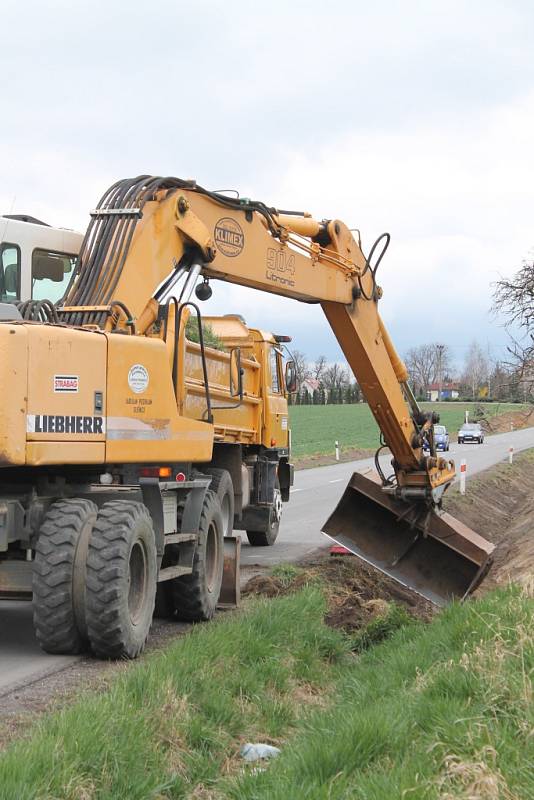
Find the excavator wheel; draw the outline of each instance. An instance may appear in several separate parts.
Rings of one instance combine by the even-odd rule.
[[[85,579],[87,547],[89,537],[97,516],[97,506],[91,501],[80,498],[60,500],[50,506],[45,516],[38,535],[34,564],[33,581],[33,611],[35,633],[41,647],[47,652],[54,654],[76,654],[85,650],[88,645],[85,626]]]
[[[192,574],[177,578],[169,582],[172,602],[177,618],[186,621],[204,621],[213,618],[219,597],[223,574],[224,544],[224,522],[219,499],[215,492],[208,490],[206,493],[199,523],[198,541],[194,557]]]
[[[251,546],[272,546],[275,542],[278,536],[281,518],[282,508],[282,502],[279,482],[277,478],[275,486],[273,503],[269,511],[269,515],[265,530],[246,530],[248,540]]]
[[[143,649],[150,629],[154,609],[157,577],[157,557],[153,524],[148,510],[143,503],[125,500],[113,500],[104,504],[99,511],[89,543],[87,563],[86,610],[87,629],[91,647],[96,656],[107,658],[136,658]]]
[[[234,513],[235,498],[234,497],[234,489],[230,473],[226,470],[218,468],[208,468],[203,471],[213,477],[209,489],[216,493],[219,498],[223,517],[224,529],[224,536],[231,536],[233,531]]]

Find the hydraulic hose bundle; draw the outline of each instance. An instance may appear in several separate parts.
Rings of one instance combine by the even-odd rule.
[[[262,202],[230,197],[217,192],[211,192],[200,187],[195,182],[169,177],[155,177],[145,175],[130,179],[121,180],[108,189],[91,215],[91,220],[84,238],[75,268],[62,303],[65,307],[82,306],[109,306],[113,300],[115,291],[128,255],[137,223],[141,217],[144,204],[153,199],[157,191],[187,189],[207,196],[226,208],[257,212],[264,217],[273,236],[280,235],[280,228],[274,217],[278,212],[269,208]],[[62,321],[72,325],[91,324],[103,327],[108,315],[107,311],[60,311]]]

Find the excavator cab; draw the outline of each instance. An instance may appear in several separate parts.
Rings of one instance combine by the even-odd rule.
[[[363,560],[438,606],[442,606],[454,599],[463,599],[481,582],[491,565],[494,546],[465,525],[437,507],[402,501],[384,491],[378,474],[373,472],[366,474],[354,473],[338,505],[322,529],[326,535]]]

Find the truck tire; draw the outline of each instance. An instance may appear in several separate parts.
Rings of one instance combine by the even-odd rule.
[[[76,654],[84,651],[88,644],[85,627],[85,599],[84,595],[87,545],[91,530],[97,517],[97,506],[91,501],[82,498],[61,500],[52,504],[46,513],[38,534],[33,567],[33,618],[36,637],[42,649],[51,654]]]
[[[121,500],[113,500],[104,504],[99,511],[89,543],[87,563],[86,610],[88,637],[94,654],[103,658],[136,658],[144,648],[151,624],[154,609],[157,577],[157,557],[153,525],[148,509],[140,502]]]
[[[215,492],[208,490],[205,497],[200,519],[197,545],[193,559],[193,570],[191,574],[169,581],[173,605],[177,619],[188,621],[205,621],[213,618],[219,597],[223,572],[224,546],[224,524],[219,500]]]
[[[275,542],[278,536],[282,510],[282,505],[281,494],[278,480],[277,479],[274,491],[274,499],[269,512],[269,516],[266,530],[261,531],[253,530],[247,530],[247,537],[251,546],[272,546]]]
[[[216,493],[219,499],[223,518],[223,524],[224,536],[231,536],[233,531],[234,513],[235,500],[233,483],[229,471],[218,468],[209,468],[204,471],[213,477],[209,489]]]

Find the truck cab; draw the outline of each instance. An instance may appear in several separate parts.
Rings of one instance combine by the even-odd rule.
[[[71,230],[53,227],[33,217],[26,215],[0,215],[0,302],[9,303],[33,299],[38,300],[48,299],[55,303],[61,298],[68,284],[84,235]]]

